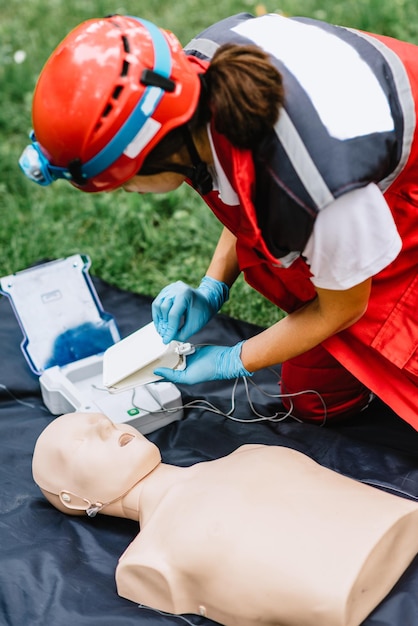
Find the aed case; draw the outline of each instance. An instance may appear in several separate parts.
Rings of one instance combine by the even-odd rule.
[[[30,368],[39,378],[42,397],[47,408],[54,415],[72,412],[102,412],[115,423],[127,423],[135,427],[144,435],[183,417],[180,391],[170,382],[153,382],[119,390],[115,396],[103,384],[103,355],[106,350],[119,342],[121,338],[115,319],[104,311],[89,274],[90,260],[87,255],[74,255],[69,257],[41,264],[1,278],[0,283],[1,293],[8,297],[23,332],[21,348]],[[138,352],[137,358],[140,365],[142,355]]]

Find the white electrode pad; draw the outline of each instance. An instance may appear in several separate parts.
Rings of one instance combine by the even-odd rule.
[[[176,341],[171,341],[168,345],[164,344],[153,323],[152,322],[111,346],[106,350],[103,356],[103,384],[110,392],[118,392],[142,385],[161,380],[161,377],[155,375],[154,370],[160,367],[165,367],[173,369],[184,369],[186,364],[185,359],[185,354],[193,350],[189,345]],[[187,351],[183,348],[187,346]]]

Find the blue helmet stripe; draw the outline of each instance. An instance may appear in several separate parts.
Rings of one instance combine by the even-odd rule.
[[[106,169],[120,157],[123,152],[154,112],[164,94],[164,90],[154,86],[149,86],[145,90],[141,98],[132,112],[117,133],[101,151],[81,167],[82,175],[91,178],[99,174]],[[153,70],[166,78],[170,78],[171,70],[171,56],[169,47],[163,34],[153,23],[136,17],[130,16],[139,22],[147,29],[151,36],[154,48],[154,65]],[[151,107],[147,106],[151,100]]]

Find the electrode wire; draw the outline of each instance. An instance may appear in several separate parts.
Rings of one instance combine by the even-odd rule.
[[[289,399],[290,407],[288,411],[281,411],[277,412],[272,415],[263,415],[257,411],[251,398],[247,377],[235,379],[231,394],[231,408],[226,412],[207,400],[201,399],[196,399],[177,407],[168,408],[161,404],[152,393],[152,396],[159,406],[158,411],[150,411],[136,404],[135,399],[136,389],[133,390],[131,402],[133,406],[139,410],[145,411],[151,414],[157,412],[173,413],[181,409],[195,408],[208,411],[239,423],[254,423],[266,421],[273,422],[281,422],[288,418],[292,419],[302,424],[304,422],[292,414],[294,406],[292,398],[307,394],[313,394],[318,397],[323,407],[324,412],[324,416],[320,426],[322,426],[326,423],[327,415],[327,408],[324,400],[318,391],[311,389],[304,390],[293,393],[284,393],[272,394],[267,392],[259,385],[250,379],[250,384],[264,395],[271,398],[285,398]],[[257,417],[253,418],[239,418],[233,415],[236,409],[236,392],[239,381],[243,381],[247,401],[252,412]]]

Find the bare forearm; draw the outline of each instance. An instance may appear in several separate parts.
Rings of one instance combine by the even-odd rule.
[[[251,338],[243,344],[241,359],[245,368],[251,372],[286,361],[307,351],[320,343],[333,334],[334,329],[322,324],[318,324],[317,317],[309,307],[289,315],[259,334]]]
[[[300,309],[284,318],[258,335],[254,336],[243,344],[241,359],[245,368],[251,372],[286,361],[305,352],[314,347],[329,337],[349,326],[359,319],[366,309],[370,288],[370,280],[346,292],[321,292],[317,298]]]
[[[223,282],[230,286],[234,283],[240,272],[238,265],[236,251],[236,238],[230,231],[224,228],[220,237],[210,264],[207,271],[207,275]]]

